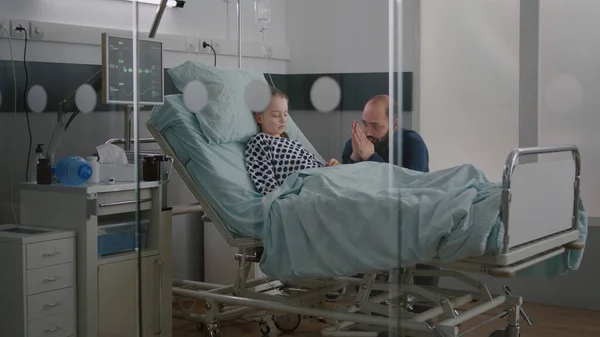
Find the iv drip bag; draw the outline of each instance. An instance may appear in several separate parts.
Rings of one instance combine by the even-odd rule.
[[[266,25],[270,23],[271,19],[270,4],[270,0],[255,0],[254,3],[255,18],[257,23],[263,25],[261,26],[266,27]]]

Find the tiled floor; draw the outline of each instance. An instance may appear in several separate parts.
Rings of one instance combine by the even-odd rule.
[[[521,331],[522,337],[566,337],[570,336],[583,337],[600,337],[600,311],[548,306],[530,303],[525,303],[526,313],[532,317],[535,325],[534,327],[524,326]],[[240,322],[222,324],[221,329],[221,337],[261,337],[259,326],[255,324]],[[200,337],[204,336],[203,332],[196,328],[195,324],[180,320],[174,320],[173,337]],[[288,336],[298,337],[321,336],[320,330],[326,326],[314,323],[307,323],[301,325],[296,331]],[[466,336],[481,337],[488,337],[493,330],[503,328],[506,320],[499,320],[474,331]],[[271,336],[284,336],[272,328]],[[471,322],[466,328],[477,323]]]

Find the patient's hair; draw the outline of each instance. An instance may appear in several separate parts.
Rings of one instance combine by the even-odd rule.
[[[279,97],[284,99],[289,100],[288,96],[280,90],[276,88],[272,87],[271,86],[270,92],[271,90],[271,97]]]
[[[274,87],[271,87],[270,90],[271,94],[271,98],[278,97],[282,98],[289,101],[289,99],[287,95],[280,90]],[[281,135],[281,137],[288,138],[289,138],[289,135],[284,131]]]
[[[389,116],[389,96],[384,94],[374,96],[366,103],[382,103],[386,105],[387,107],[386,112],[386,116]],[[398,116],[398,104],[395,100],[392,105],[394,113],[394,117],[397,118]]]

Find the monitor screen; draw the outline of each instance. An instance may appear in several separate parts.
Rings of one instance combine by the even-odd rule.
[[[133,91],[134,85],[133,66],[133,39],[103,33],[102,38],[102,49],[103,53],[102,64],[103,100],[105,104],[134,105]],[[138,39],[137,52],[138,58],[138,80],[137,84],[139,105],[164,105],[164,83],[163,60],[163,50],[162,41]]]

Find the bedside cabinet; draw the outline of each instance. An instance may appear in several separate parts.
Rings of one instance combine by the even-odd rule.
[[[49,185],[38,185],[34,183],[22,183],[20,193],[20,206],[21,223],[75,233],[77,273],[75,277],[77,286],[77,329],[75,333],[81,337],[172,337],[172,232],[171,225],[172,209],[162,206],[162,184],[158,182],[143,182],[136,183],[118,182],[112,184],[86,184],[77,186]],[[140,240],[136,243],[134,231],[139,220]],[[62,335],[47,333],[42,337],[63,337]],[[111,239],[109,233],[116,235],[117,241]]]
[[[75,233],[71,231],[58,230],[39,227],[16,225],[0,225],[0,336],[47,337],[75,337],[77,331],[75,267]]]

